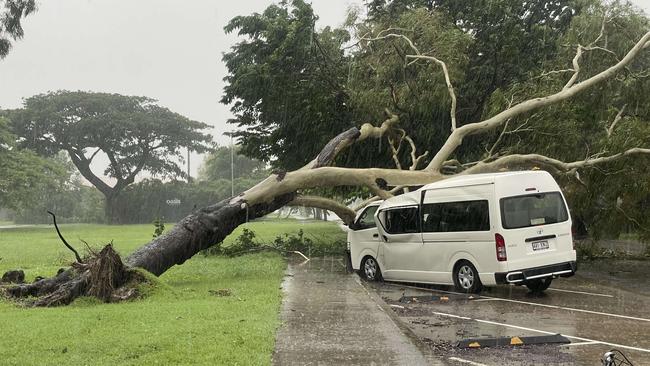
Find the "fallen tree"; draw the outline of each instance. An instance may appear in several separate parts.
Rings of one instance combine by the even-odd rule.
[[[582,54],[591,48],[578,46],[570,78],[564,87],[555,93],[531,99],[515,104],[487,119],[458,126],[455,118],[456,108],[454,89],[444,61],[429,55],[423,55],[407,36],[389,30],[372,37],[363,37],[362,42],[379,42],[389,39],[400,39],[407,43],[414,52],[405,58],[416,61],[434,62],[442,67],[451,101],[451,132],[446,141],[422,170],[417,166],[429,152],[418,155],[415,144],[399,126],[399,116],[386,110],[386,120],[377,126],[367,123],[358,128],[352,128],[337,135],[326,144],[315,158],[298,170],[275,172],[252,188],[235,196],[192,213],[179,222],[172,230],[138,249],[127,257],[123,264],[110,245],[86,261],[75,263],[70,269],[63,271],[55,277],[9,288],[6,293],[15,298],[34,296],[38,299],[32,303],[37,306],[66,305],[82,294],[96,296],[105,301],[113,301],[128,297],[115,292],[129,281],[133,281],[133,268],[139,268],[159,276],[174,265],[180,265],[199,252],[219,243],[240,224],[265,215],[285,205],[308,203],[313,206],[335,211],[348,224],[353,218],[355,211],[326,197],[301,196],[301,190],[321,187],[344,186],[366,186],[375,196],[361,205],[376,199],[387,199],[411,186],[417,186],[441,180],[459,174],[471,174],[521,168],[542,167],[556,172],[576,174],[579,169],[633,156],[650,154],[650,148],[637,147],[614,154],[589,157],[579,161],[565,162],[535,153],[498,156],[491,153],[480,161],[465,164],[451,157],[467,136],[487,133],[505,125],[513,118],[568,100],[610,79],[629,66],[634,59],[650,46],[650,32],[646,33],[616,64],[590,77],[578,81],[583,71],[579,68]],[[393,169],[375,168],[347,168],[333,166],[337,156],[352,145],[365,140],[388,138],[397,168]],[[397,155],[404,144],[411,149],[411,163],[409,169],[403,169]],[[457,169],[455,174],[444,173],[451,168]]]

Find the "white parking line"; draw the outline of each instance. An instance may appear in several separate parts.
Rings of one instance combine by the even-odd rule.
[[[516,300],[480,295],[480,298],[474,301],[481,299],[490,299],[502,301],[550,308],[578,312],[614,317],[638,321],[650,322],[650,319],[645,318],[635,317],[618,314],[607,313],[575,308],[563,307],[561,306],[544,304],[531,302]],[[468,295],[469,294],[433,289],[423,288],[414,286],[389,283],[385,283],[385,285],[416,289],[424,291],[444,293],[464,295]]]
[[[558,334],[555,332],[551,332],[530,328],[504,323],[497,322],[486,320],[471,318],[467,318],[452,314],[436,312],[433,313],[435,314],[449,317],[473,320],[482,323],[501,326],[517,329],[536,332],[549,335]],[[562,336],[573,339],[579,340],[585,342],[592,342],[609,346],[650,353],[650,349],[646,349],[637,347],[629,346],[596,340],[575,336],[568,335],[564,334],[559,334]]]
[[[548,288],[547,290],[557,291],[571,293],[582,294],[587,295],[604,297],[613,298],[614,296],[612,295],[596,293],[587,292],[570,290],[554,288]]]
[[[500,299],[492,298],[488,298],[482,299],[484,298],[480,298],[476,300],[473,300],[473,302],[480,302],[493,301],[497,301]]]
[[[591,341],[587,342],[576,342],[578,343],[573,342],[569,344],[566,344],[566,346],[579,346],[586,345],[599,344],[599,342]]]
[[[485,364],[476,362],[456,357],[449,357],[449,360],[467,364],[475,366],[488,366]]]
[[[517,300],[507,299],[496,297],[480,296],[486,298],[497,299],[501,301],[508,302],[537,306],[564,310],[591,314],[607,316],[638,321],[650,322],[650,319],[643,318],[609,313],[588,310],[575,308],[564,307],[560,306],[529,302]]]

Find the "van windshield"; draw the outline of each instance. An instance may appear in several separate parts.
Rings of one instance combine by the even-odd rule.
[[[512,229],[544,225],[568,221],[568,215],[563,198],[559,192],[549,192],[520,196],[503,198],[500,200],[502,224],[504,229]]]

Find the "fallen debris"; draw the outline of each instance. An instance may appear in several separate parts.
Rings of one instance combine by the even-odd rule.
[[[518,336],[510,337],[482,338],[476,338],[461,340],[457,345],[458,348],[478,348],[493,347],[514,346],[518,346],[538,344],[566,344],[571,343],[569,339],[559,334],[555,334],[555,335],[519,337]]]
[[[211,290],[207,291],[215,296],[224,297],[232,296],[233,293],[231,289],[227,288],[223,288],[225,289]]]
[[[20,284],[24,283],[25,276],[24,271],[20,270],[11,270],[9,271],[8,271],[3,274],[1,282],[7,283],[11,283]]]

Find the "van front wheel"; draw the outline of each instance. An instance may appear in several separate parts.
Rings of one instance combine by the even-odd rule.
[[[474,266],[468,261],[461,261],[455,266],[453,274],[453,278],[455,286],[457,291],[465,293],[476,293],[480,292],[482,288],[482,284],[479,277],[478,272]]]
[[[548,289],[552,281],[552,277],[545,277],[545,278],[530,280],[525,283],[525,284],[530,291],[536,293],[540,293]]]
[[[369,281],[376,281],[381,279],[381,272],[378,265],[377,260],[369,256],[364,258],[361,264],[361,272],[363,278]]]

